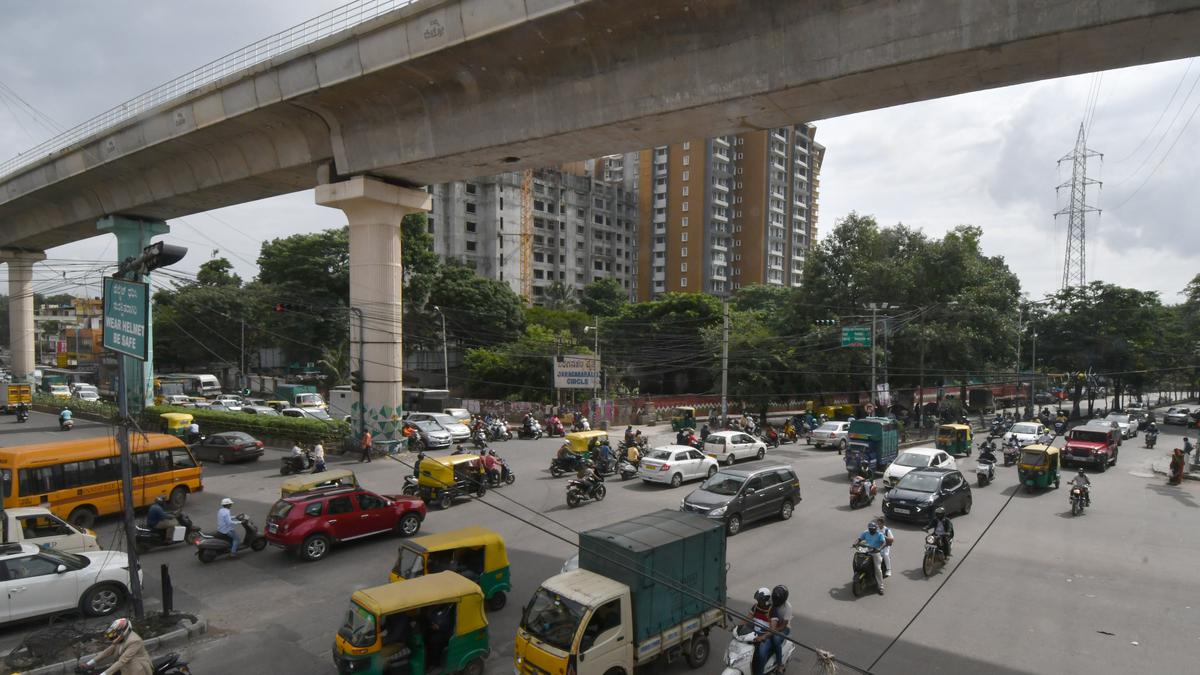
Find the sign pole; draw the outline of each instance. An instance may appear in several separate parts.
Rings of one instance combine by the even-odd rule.
[[[120,466],[122,481],[122,497],[124,504],[123,511],[130,579],[129,583],[131,604],[136,618],[141,620],[144,615],[139,563],[136,545],[136,530],[134,516],[132,479],[132,467],[129,436],[129,410],[126,386],[125,364],[127,357],[118,352],[117,387],[119,414],[119,425],[117,437],[120,454]]]

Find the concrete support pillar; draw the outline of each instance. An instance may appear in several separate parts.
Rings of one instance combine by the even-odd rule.
[[[169,232],[170,228],[164,221],[136,218],[118,215],[101,218],[97,223],[97,229],[102,232],[110,232],[117,237],[117,257],[119,262],[140,256],[152,237]],[[143,363],[131,358],[125,358],[128,403],[132,412],[154,404],[153,385],[154,370],[153,363],[153,302],[151,302],[147,317],[147,360]],[[142,276],[142,281],[151,283],[151,274]]]
[[[357,326],[351,333],[351,369],[358,370],[360,348],[363,355],[364,403],[367,428],[380,438],[395,438],[398,432],[403,400],[402,290],[401,223],[405,215],[431,209],[431,196],[424,191],[396,186],[372,178],[360,176],[346,181],[316,186],[316,204],[342,210],[348,219],[350,252],[350,306],[361,309],[366,318],[363,344],[359,344]],[[352,420],[360,418],[356,401]]]
[[[36,340],[34,314],[33,282],[33,264],[46,258],[44,252],[6,249],[0,252],[0,260],[8,264],[9,324],[11,359],[11,373],[14,382],[32,382],[35,368],[35,354]]]

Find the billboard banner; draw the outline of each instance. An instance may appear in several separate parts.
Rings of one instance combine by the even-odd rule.
[[[559,389],[599,389],[599,365],[596,355],[567,355],[555,357],[554,376],[555,387]]]

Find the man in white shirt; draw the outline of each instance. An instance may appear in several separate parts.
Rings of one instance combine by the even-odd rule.
[[[883,573],[884,578],[890,577],[891,572],[890,549],[894,541],[893,531],[886,525],[886,519],[882,516],[878,516],[876,520],[879,530],[885,536],[885,545],[881,550]]]

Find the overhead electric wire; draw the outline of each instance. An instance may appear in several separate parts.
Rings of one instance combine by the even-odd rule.
[[[1187,65],[1168,101],[1161,111],[1157,119],[1134,149],[1125,156],[1115,160],[1118,163],[1123,162],[1133,157],[1145,144],[1153,134],[1167,113],[1174,101],[1189,73],[1195,61],[1194,57],[1188,60]]]
[[[1170,133],[1180,115],[1187,105],[1200,81],[1200,72],[1194,78],[1186,96],[1170,122],[1154,146],[1133,171],[1123,178],[1112,182],[1109,186],[1110,188],[1118,186],[1134,178],[1155,154],[1162,143]],[[1193,116],[1195,113],[1195,109],[1193,109]],[[1175,136],[1177,141],[1179,136]]]

